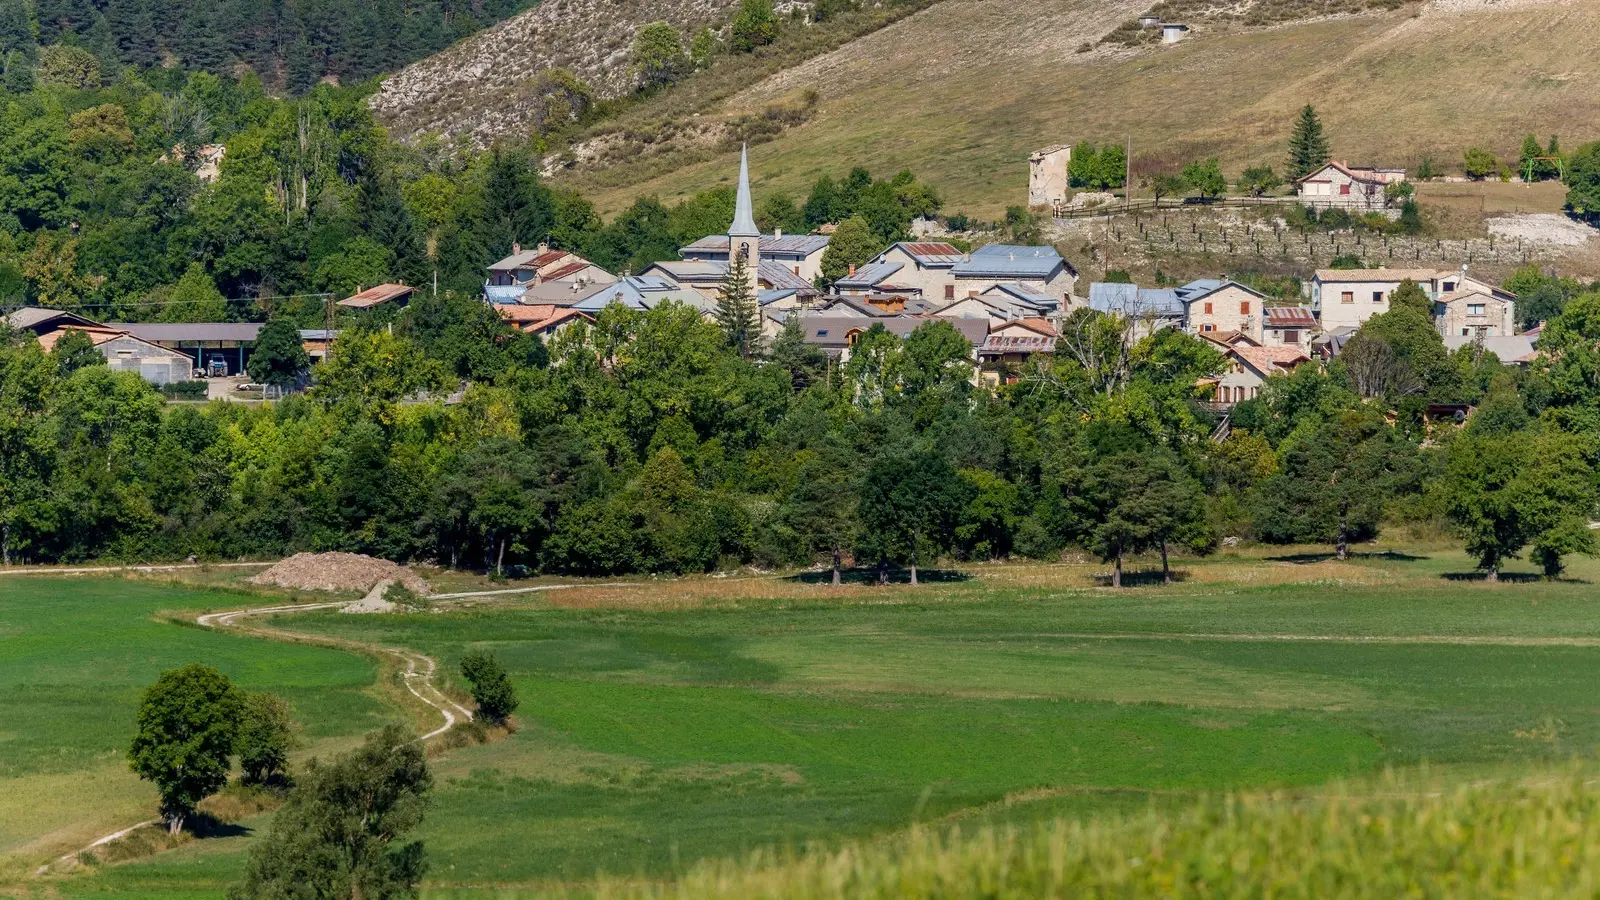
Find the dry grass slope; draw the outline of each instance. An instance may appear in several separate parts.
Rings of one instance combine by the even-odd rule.
[[[1337,158],[1408,165],[1426,154],[1453,165],[1466,147],[1480,145],[1513,157],[1524,133],[1558,133],[1567,147],[1600,135],[1600,59],[1590,51],[1600,33],[1600,3],[1436,0],[1428,5],[1259,28],[1221,23],[1199,28],[1180,45],[1136,53],[1106,49],[1079,51],[1149,5],[1131,0],[1063,0],[1046,4],[946,0],[923,12],[765,80],[713,111],[724,116],[748,114],[816,89],[821,100],[806,123],[753,150],[753,164],[766,189],[801,193],[815,177],[861,163],[883,174],[908,166],[946,190],[947,207],[991,216],[1024,198],[1027,152],[1051,143],[1133,139],[1136,155],[1220,155],[1228,171],[1261,161],[1280,166],[1289,123],[1296,108],[1310,101],[1322,112]],[[573,185],[595,192],[601,210],[613,213],[641,194],[680,197],[725,181],[732,159],[724,154],[661,176],[653,168],[631,180],[615,171],[572,175]]]
[[[614,97],[630,91],[634,82],[628,52],[637,26],[656,21],[669,21],[687,35],[725,18],[738,0],[546,0],[539,5],[449,49],[414,64],[387,79],[371,103],[382,121],[398,134],[408,136],[428,132],[467,137],[481,146],[500,135],[526,132],[518,92],[540,71],[554,67],[570,70],[602,96]]]

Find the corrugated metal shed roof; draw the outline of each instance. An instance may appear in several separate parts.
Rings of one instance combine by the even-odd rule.
[[[374,286],[342,300],[338,301],[337,305],[345,308],[367,309],[388,302],[408,297],[414,292],[415,287],[393,283]]]
[[[958,248],[951,244],[943,242],[900,242],[891,246],[890,251],[898,247],[915,259],[923,266],[941,268],[947,268],[962,262],[966,255]]]
[[[63,323],[92,327],[98,324],[87,318],[77,314],[43,307],[22,307],[7,313],[5,317],[6,323],[16,330],[27,330],[56,321]]]
[[[144,340],[156,342],[194,342],[198,341],[255,342],[262,327],[262,323],[120,323],[107,326],[128,332]]]
[[[1314,313],[1309,308],[1298,306],[1266,307],[1265,312],[1265,323],[1267,328],[1284,328],[1303,329],[1314,328],[1317,323]]]

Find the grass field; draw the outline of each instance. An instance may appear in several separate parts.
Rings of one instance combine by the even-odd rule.
[[[427,896],[468,898],[591,885],[595,874],[660,879],[763,848],[874,838],[913,825],[1018,826],[1057,816],[1092,822],[1186,808],[1221,791],[1300,790],[1427,761],[1433,773],[1503,771],[1591,755],[1600,740],[1600,599],[1587,580],[1600,579],[1600,564],[1580,563],[1571,582],[1487,585],[1463,578],[1469,566],[1457,552],[1416,551],[1338,563],[1315,556],[1227,558],[1190,563],[1182,584],[1115,591],[1094,586],[1099,566],[978,566],[965,577],[919,588],[841,588],[775,578],[708,578],[579,589],[425,615],[379,617],[303,614],[277,620],[286,629],[420,649],[450,668],[468,648],[493,649],[511,670],[524,703],[515,735],[438,756],[436,801],[423,830],[433,864]],[[36,809],[47,791],[88,771],[119,780],[133,811],[141,794],[117,756],[137,688],[162,666],[192,659],[215,662],[251,686],[276,686],[294,699],[312,734],[330,742],[376,723],[386,709],[371,692],[372,666],[357,656],[201,632],[151,620],[153,610],[228,605],[238,598],[109,580],[0,582],[0,620],[38,646],[14,672],[0,714],[29,726],[25,754],[14,737],[0,745],[7,776],[7,858],[27,861],[43,830],[12,813]],[[238,870],[249,836],[201,840],[155,857],[47,882],[59,896],[214,896]],[[91,722],[117,722],[119,729],[58,725],[20,700],[46,682],[77,697],[109,682],[84,710]],[[94,624],[69,640],[45,624],[55,616]],[[54,767],[19,761],[44,753]],[[84,805],[73,822],[94,821]]]
[[[732,99],[713,114],[749,114],[815,89],[822,98],[808,122],[751,151],[757,193],[780,191],[802,196],[816,178],[862,164],[884,177],[906,166],[945,192],[948,209],[994,218],[1008,205],[1025,202],[1028,152],[1054,143],[1133,141],[1135,155],[1182,158],[1219,154],[1229,174],[1258,161],[1282,168],[1290,122],[1299,106],[1314,102],[1324,118],[1335,158],[1389,165],[1413,165],[1428,153],[1440,164],[1459,167],[1464,149],[1479,144],[1513,159],[1524,133],[1558,134],[1567,149],[1600,136],[1600,64],[1588,49],[1600,31],[1600,7],[1592,3],[1504,4],[1469,13],[1400,11],[1255,30],[1198,30],[1182,44],[1131,56],[1076,52],[1149,4],[1076,0],[1049,4],[946,0],[922,13],[778,75]],[[685,164],[630,165],[572,177],[607,215],[644,193],[673,198],[728,182],[738,170],[734,156]]]

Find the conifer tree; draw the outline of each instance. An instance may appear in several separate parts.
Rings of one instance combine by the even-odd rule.
[[[731,254],[729,270],[722,284],[715,315],[729,345],[747,359],[760,353],[760,328],[757,299],[753,287],[748,264],[743,255],[736,252]]]
[[[1301,111],[1290,138],[1287,179],[1292,182],[1304,177],[1327,163],[1330,157],[1330,149],[1319,118],[1313,106],[1308,104]]]
[[[25,0],[0,0],[0,60],[4,58],[14,51],[31,53],[37,43],[37,29]]]

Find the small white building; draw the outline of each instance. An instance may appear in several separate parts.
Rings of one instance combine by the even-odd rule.
[[[1190,30],[1188,24],[1163,22],[1160,26],[1162,33],[1162,44],[1174,44],[1184,39]]]

